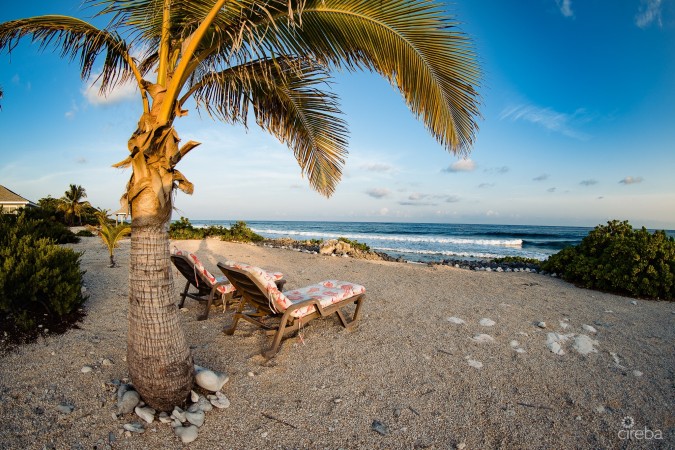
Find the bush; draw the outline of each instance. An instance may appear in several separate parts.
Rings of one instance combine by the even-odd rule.
[[[170,224],[169,233],[169,238],[178,240],[185,239],[203,239],[207,237],[219,237],[223,240],[228,241],[251,242],[260,242],[265,239],[251,230],[244,221],[239,221],[232,225],[230,229],[222,226],[215,225],[202,228],[195,228],[186,217],[181,217],[179,221],[174,222]]]
[[[348,244],[353,248],[360,250],[364,252],[370,252],[370,248],[367,244],[363,243],[359,243],[358,241],[349,239],[344,237],[338,237],[338,241],[344,242]]]
[[[95,235],[91,231],[87,230],[80,230],[74,235],[81,237],[94,237]]]
[[[179,221],[173,222],[170,224],[169,231],[169,237],[172,239],[182,240],[183,239],[201,239],[205,238],[204,229],[194,228],[188,219],[182,216]]]
[[[507,256],[493,259],[492,262],[499,264],[514,264],[533,265],[539,267],[541,261],[537,259],[518,256]]]
[[[27,330],[35,325],[35,319],[46,314],[52,318],[62,318],[79,308],[85,301],[81,291],[83,274],[79,265],[81,253],[55,245],[53,240],[33,234],[39,227],[31,220],[20,220],[13,221],[4,216],[0,220],[0,313],[22,330]]]
[[[238,221],[223,235],[221,237],[222,240],[230,240],[244,242],[260,242],[265,239],[251,230],[246,223],[242,221]]]
[[[48,211],[41,208],[29,208],[24,210],[16,217],[16,221],[19,231],[25,235],[28,234],[38,237],[47,238],[52,240],[59,244],[74,243],[79,242],[79,238],[67,227],[61,223]]]
[[[541,269],[560,274],[563,279],[585,287],[637,297],[675,300],[675,239],[668,237],[664,231],[658,231],[651,233],[644,228],[635,231],[626,221],[621,222],[614,220],[603,226],[598,226],[586,236],[578,246],[565,248],[542,263]]]

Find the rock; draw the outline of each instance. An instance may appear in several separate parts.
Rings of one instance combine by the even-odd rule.
[[[374,420],[371,425],[371,429],[384,436],[385,435],[389,434],[389,432],[388,427],[379,421],[378,420]]]
[[[481,369],[483,366],[482,362],[476,360],[470,359],[467,360],[469,365],[470,366],[477,369]]]
[[[200,396],[193,390],[191,390],[191,401],[194,403],[196,403],[199,399]]]
[[[598,345],[598,342],[585,335],[577,335],[574,339],[572,347],[575,350],[579,353],[584,355],[588,355],[590,353],[596,353],[599,351],[593,346]]]
[[[113,364],[113,363],[110,359],[106,358],[102,360],[102,365],[105,366],[112,366]]]
[[[516,348],[520,346],[519,342],[516,340],[512,340],[510,341],[510,345],[512,348]]]
[[[81,370],[82,373],[87,373],[92,372],[93,368],[90,366],[85,365],[85,366],[82,367]]]
[[[488,318],[482,318],[479,322],[480,325],[488,327],[494,326],[496,322]]]
[[[638,304],[637,301],[634,300],[629,303],[632,305],[636,305]]]
[[[605,413],[606,411],[605,407],[601,405],[597,407],[596,410],[599,413]]]
[[[172,412],[171,417],[180,421],[181,422],[185,422],[186,420],[186,416],[184,411],[180,408],[176,406]]]
[[[214,392],[219,391],[222,387],[230,378],[225,374],[207,369],[197,365],[195,365],[195,380],[196,384],[206,390]]]
[[[540,322],[535,323],[536,326],[540,328],[545,329],[547,326],[545,322],[544,321],[540,321]]]
[[[221,394],[223,396],[208,396],[209,402],[215,407],[220,409],[224,409],[230,407],[230,402],[228,398]]]
[[[556,354],[561,356],[565,354],[561,344],[567,341],[572,335],[567,335],[556,333],[547,333],[547,348],[552,352]]]
[[[560,328],[562,328],[564,330],[568,328],[569,326],[569,324],[565,322],[561,321],[559,323]]]
[[[134,410],[136,414],[137,415],[146,422],[151,424],[154,420],[154,416],[156,412],[153,408],[147,407],[136,407]]]
[[[205,420],[205,414],[203,411],[191,412],[187,411],[185,414],[187,421],[194,425],[198,427],[202,426]]]
[[[57,410],[62,413],[65,414],[69,414],[73,412],[74,408],[74,406],[70,404],[64,403],[62,403],[57,406]]]
[[[458,443],[456,447],[458,450],[462,450],[466,448],[466,443],[464,442],[460,442],[462,443]]]
[[[452,316],[454,317],[448,317],[447,320],[448,321],[451,323],[456,324],[465,324],[465,321],[459,318]]]
[[[131,389],[127,385],[122,385],[118,391],[118,401],[117,405],[118,409],[118,414],[126,414],[131,413],[138,404],[140,400],[140,395],[135,390]],[[122,390],[124,386],[129,388]],[[123,394],[120,396],[120,392]]]
[[[128,423],[123,425],[124,430],[134,433],[143,433],[145,430],[142,424],[138,422],[134,422],[132,423]]]
[[[194,403],[188,408],[188,412],[195,412],[200,411],[207,412],[211,410],[212,410],[213,406],[207,399],[201,396],[198,396],[198,400]]]
[[[583,324],[581,328],[588,332],[593,334],[597,333],[597,330],[593,327],[589,325]]]
[[[162,423],[170,423],[172,422],[172,418],[165,412],[161,412],[158,417],[159,421]]]
[[[644,373],[638,370],[633,370],[632,374],[636,377],[641,377],[643,374]]]
[[[186,427],[177,427],[173,429],[175,433],[181,440],[185,444],[193,442],[198,436],[198,427],[194,426],[195,425],[191,425]]]
[[[494,338],[491,336],[487,334],[478,334],[471,338],[474,342],[481,343],[489,343],[494,342]]]

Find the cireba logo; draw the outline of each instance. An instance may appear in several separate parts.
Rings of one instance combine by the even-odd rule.
[[[651,430],[645,426],[644,429],[632,429],[635,425],[635,419],[631,416],[625,416],[621,423],[623,429],[618,432],[618,437],[623,440],[637,439],[638,440],[652,440],[656,439],[660,440],[663,439],[662,430]]]

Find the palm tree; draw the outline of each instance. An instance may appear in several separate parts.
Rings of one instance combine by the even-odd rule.
[[[130,80],[138,86],[143,109],[137,127],[128,141],[129,156],[115,166],[133,168],[123,199],[131,206],[133,232],[131,240],[129,318],[127,357],[131,380],[148,405],[164,411],[186,400],[193,383],[193,363],[174,305],[167,230],[176,188],[191,194],[193,186],[175,165],[199,144],[191,140],[180,147],[174,121],[187,113],[185,106],[191,98],[195,107],[222,121],[246,125],[251,110],[257,124],[289,146],[312,187],[326,196],[331,195],[340,179],[347,147],[347,129],[335,95],[329,91],[329,70],[367,70],[379,73],[401,92],[412,113],[421,120],[439,143],[455,154],[468,154],[477,130],[479,70],[470,40],[443,11],[439,0],[87,0],[111,19],[103,30],[79,18],[51,15],[0,23],[0,48],[11,48],[27,35],[42,45],[55,47],[62,55],[79,62],[83,79],[90,77],[96,58],[102,56],[101,89],[104,94]]]
[[[60,201],[58,208],[65,213],[65,217],[71,226],[74,222],[74,217],[78,217],[80,226],[82,224],[82,219],[81,214],[85,208],[91,206],[88,201],[81,201],[87,197],[86,191],[82,186],[70,184],[69,189],[64,194]]]
[[[100,236],[104,244],[108,247],[110,259],[110,267],[113,268],[117,266],[114,260],[114,249],[118,247],[119,240],[130,233],[131,233],[131,227],[127,224],[124,223],[114,226],[109,223],[107,217],[104,219],[99,218],[100,224]]]

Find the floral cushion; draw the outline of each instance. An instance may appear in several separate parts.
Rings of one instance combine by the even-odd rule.
[[[270,308],[276,312],[282,312],[292,305],[304,301],[312,299],[318,300],[322,307],[326,307],[350,297],[364,293],[365,287],[349,282],[334,280],[327,280],[319,283],[283,293],[278,290],[273,280],[261,269],[257,267],[232,261],[226,261],[223,265],[247,272],[261,284],[265,287],[267,295],[270,300]],[[315,311],[316,307],[312,304],[296,310],[290,314],[297,318],[303,317]]]
[[[215,277],[205,268],[197,256],[193,253],[174,248],[173,254],[186,257],[193,263],[195,271],[198,271],[204,275],[210,282],[212,287],[213,284],[219,283],[221,284],[215,288],[218,292],[224,295],[229,293],[235,291],[235,287],[231,285],[225,276]],[[273,281],[279,280],[283,278],[283,274],[279,272],[270,273],[263,271],[266,277],[267,277]],[[199,279],[195,276],[195,280],[198,284]]]

